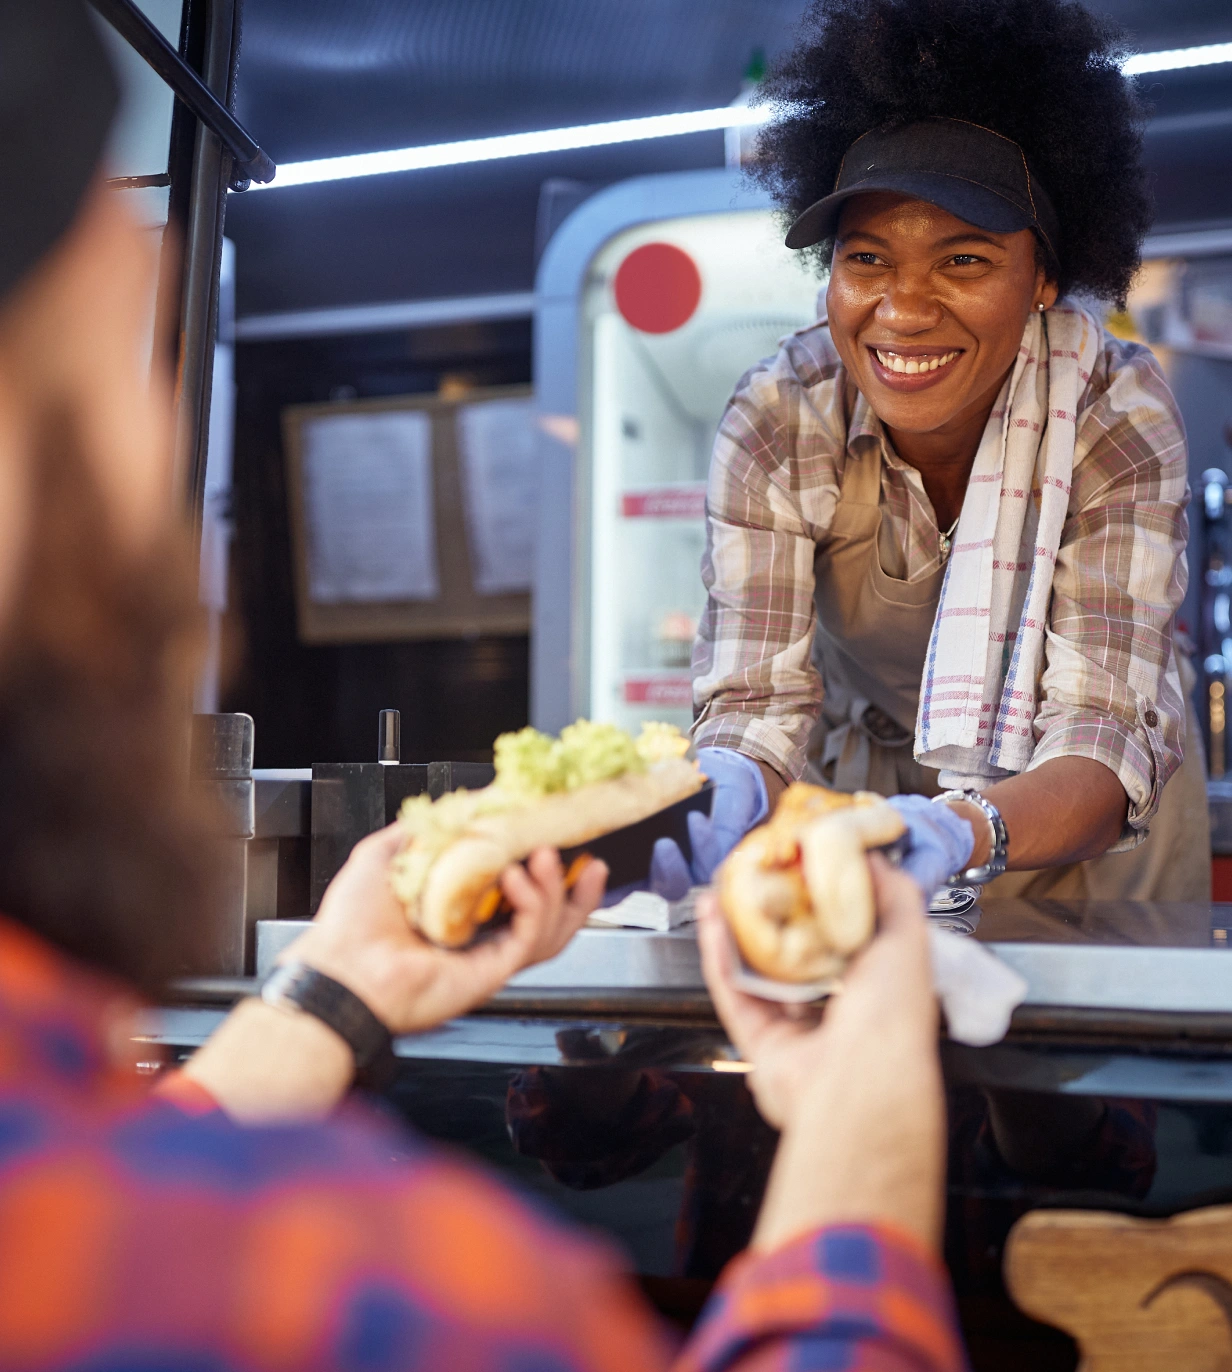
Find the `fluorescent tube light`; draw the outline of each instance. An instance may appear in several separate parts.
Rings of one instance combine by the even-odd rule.
[[[769,106],[732,106],[723,108],[635,118],[534,132],[505,135],[291,163],[279,163],[276,180],[265,187],[254,183],[252,190],[296,186],[359,177],[432,168],[607,145],[764,123],[772,116]]]
[[[1220,63],[1232,62],[1232,41],[1193,47],[1137,54],[1127,59],[1122,68],[1126,76],[1196,67]]]
[[[608,122],[279,164],[276,180],[268,184],[253,183],[251,192],[391,173],[450,166],[623,143],[766,123],[773,113],[770,106],[736,106],[634,118]],[[1121,68],[1128,76],[1232,62],[1232,42],[1137,54],[1127,59]]]

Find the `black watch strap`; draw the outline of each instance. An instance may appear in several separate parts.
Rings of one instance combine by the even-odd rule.
[[[297,1010],[313,1016],[333,1030],[348,1044],[354,1054],[357,1080],[361,1085],[379,1089],[391,1082],[397,1066],[389,1030],[361,999],[339,982],[302,962],[292,961],[274,968],[261,987],[261,1000],[276,1008]]]

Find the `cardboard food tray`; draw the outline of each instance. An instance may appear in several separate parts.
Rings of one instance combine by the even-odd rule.
[[[560,851],[566,871],[577,857],[585,855],[603,860],[609,868],[608,891],[647,880],[654,846],[660,838],[671,838],[678,844],[686,861],[691,861],[692,852],[688,829],[688,814],[698,812],[709,815],[715,788],[714,782],[708,779],[698,791],[636,823],[611,832],[592,841]]]
[[[716,783],[707,779],[698,791],[634,824],[610,832],[587,843],[560,850],[560,856],[566,872],[578,858],[586,856],[603,860],[609,866],[608,893],[618,892],[618,888],[647,882],[655,842],[662,837],[674,838],[687,861],[691,861],[692,851],[688,828],[688,815],[693,812],[710,813]],[[473,946],[497,934],[508,925],[513,911],[504,899],[493,917],[480,926],[468,946]]]

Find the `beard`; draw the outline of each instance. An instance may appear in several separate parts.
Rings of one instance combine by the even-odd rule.
[[[137,557],[126,552],[111,530],[108,509],[67,422],[50,433],[34,465],[32,529],[19,594],[0,638],[0,911],[91,968],[117,976],[146,995],[158,995],[170,978],[199,968],[215,912],[212,873],[205,838],[210,821],[187,785],[192,686],[200,657],[201,626],[189,536],[177,530]]]

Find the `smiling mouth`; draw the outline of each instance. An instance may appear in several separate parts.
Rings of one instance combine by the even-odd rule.
[[[932,354],[918,354],[906,355],[890,350],[874,347],[870,348],[883,368],[892,373],[904,375],[915,375],[937,371],[955,361],[961,354],[962,350],[954,350]]]

